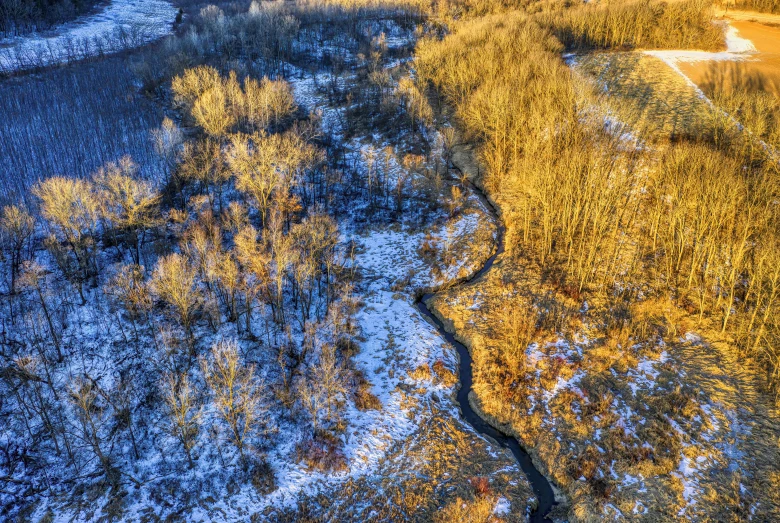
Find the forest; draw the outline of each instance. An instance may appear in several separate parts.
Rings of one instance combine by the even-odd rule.
[[[0,37],[13,36],[37,30],[45,30],[56,24],[70,20],[87,11],[97,3],[95,0],[5,0],[0,7]]]
[[[12,521],[635,521],[771,521],[780,516],[777,409],[780,405],[780,185],[777,99],[745,82],[697,84],[651,52],[729,54],[735,37],[707,0],[591,2],[483,0],[202,2],[172,2],[178,17],[159,39],[118,40],[98,52],[51,53],[0,77],[0,319],[0,518]],[[0,6],[0,35],[20,35],[75,18],[94,6],[70,1],[54,7],[20,0]],[[663,101],[684,92],[701,105],[680,109]],[[501,439],[466,418],[471,408]],[[774,8],[751,3],[736,7],[770,13]]]

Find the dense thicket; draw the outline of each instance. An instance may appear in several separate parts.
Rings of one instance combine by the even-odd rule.
[[[4,0],[0,5],[0,37],[17,35],[37,30],[44,30],[54,25],[74,18],[85,12],[98,3],[98,0]]]
[[[539,15],[539,22],[551,28],[556,36],[567,48],[588,49],[596,48],[613,49],[662,48],[718,50],[723,44],[722,29],[713,23],[709,0],[687,0],[680,2],[650,2],[646,1],[587,5],[580,8]]]
[[[87,177],[105,163],[118,160],[125,155],[130,155],[139,166],[141,176],[149,178],[161,170],[162,164],[149,134],[163,119],[163,109],[137,92],[135,76],[128,70],[126,61],[118,57],[99,62],[76,65],[69,69],[50,70],[38,77],[30,76],[7,81],[0,85],[0,112],[3,116],[0,134],[0,201],[30,201],[29,188],[40,179],[55,175]]]
[[[537,261],[547,271],[556,266],[562,286],[636,299],[636,290],[648,286],[655,292],[668,293],[680,305],[718,322],[721,331],[731,335],[741,354],[749,354],[762,363],[773,384],[780,376],[777,276],[778,252],[778,171],[770,148],[761,145],[753,133],[742,133],[729,122],[723,123],[717,112],[713,113],[713,133],[664,147],[662,155],[626,151],[618,138],[582,118],[571,75],[560,56],[563,45],[554,36],[559,29],[546,29],[549,19],[515,13],[485,18],[457,25],[453,34],[441,40],[428,40],[418,45],[417,62],[420,79],[433,85],[453,107],[467,135],[481,143],[481,155],[487,167],[484,183],[501,204],[506,217],[508,250]],[[766,115],[743,102],[745,126],[762,136]],[[604,40],[600,45],[623,46],[624,38]],[[594,11],[583,10],[582,20],[590,20]],[[576,21],[580,11],[572,11],[568,18]],[[583,28],[597,27],[583,21]]]
[[[720,1],[722,8],[730,8],[737,9],[770,13],[780,13],[780,2],[777,0],[726,0],[721,2]]]
[[[640,499],[619,476],[639,475],[680,497],[675,476],[702,428],[686,422],[703,418],[707,397],[677,365],[667,361],[652,389],[634,388],[631,378],[648,352],[677,351],[683,333],[694,330],[708,341],[719,341],[730,362],[723,373],[737,373],[748,383],[780,390],[780,217],[778,207],[780,180],[777,164],[777,105],[768,94],[739,88],[721,90],[717,77],[707,89],[716,105],[700,124],[701,133],[678,128],[670,141],[622,125],[599,86],[566,65],[563,51],[644,47],[706,47],[713,41],[707,5],[695,3],[655,4],[647,3],[548,10],[532,3],[521,13],[497,3],[500,13],[451,23],[451,34],[418,42],[415,65],[422,88],[428,86],[454,117],[465,141],[476,143],[482,164],[481,182],[502,210],[507,256],[486,278],[435,303],[472,345],[475,401],[490,418],[511,428],[533,450],[551,478],[565,490],[572,504],[568,517],[578,521],[601,520],[617,505],[624,514]],[[749,504],[726,485],[708,489],[709,499],[718,499],[709,517],[720,519]],[[675,518],[677,501],[653,495],[644,517]],[[777,510],[775,488],[754,493],[770,515]],[[758,411],[771,402],[771,395],[735,399]],[[677,20],[664,17],[666,8],[688,13]],[[464,309],[472,298],[482,301],[476,313]],[[688,40],[669,28],[678,21],[685,29]],[[774,432],[761,444],[774,448]],[[635,102],[648,95],[637,88]],[[618,68],[602,74],[626,74]]]

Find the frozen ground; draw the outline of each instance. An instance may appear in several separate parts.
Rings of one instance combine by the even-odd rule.
[[[102,11],[62,25],[50,31],[0,41],[0,72],[11,73],[15,71],[61,63],[67,63],[86,58],[115,52],[142,45],[168,34],[171,30],[176,10],[168,0],[113,0]]]
[[[355,292],[364,305],[356,317],[361,335],[361,351],[352,359],[371,384],[371,389],[382,405],[380,410],[359,410],[350,404],[345,414],[346,428],[342,436],[347,467],[341,472],[323,473],[309,470],[295,452],[301,435],[288,424],[283,426],[284,437],[275,438],[265,453],[274,471],[277,489],[267,495],[260,495],[251,485],[215,475],[216,454],[204,448],[195,470],[158,475],[160,470],[175,470],[167,463],[175,453],[173,440],[163,433],[142,460],[126,465],[141,482],[123,501],[122,520],[134,521],[167,517],[173,509],[186,514],[187,521],[238,521],[259,518],[284,508],[294,508],[301,499],[334,492],[359,478],[378,477],[395,481],[393,474],[403,475],[433,458],[417,456],[408,450],[426,429],[433,409],[455,420],[459,415],[452,393],[456,383],[419,369],[443,368],[453,375],[457,366],[456,352],[420,314],[414,305],[411,288],[439,284],[479,268],[482,252],[475,248],[475,232],[489,224],[489,217],[473,194],[466,198],[465,209],[453,216],[437,215],[436,225],[423,232],[397,224],[356,229],[346,220],[342,225],[342,240],[353,241],[359,246],[355,262],[365,277]],[[297,100],[307,109],[320,111],[325,129],[342,141],[342,110],[329,106],[310,75],[301,74],[302,78],[293,82]],[[77,508],[61,506],[57,500],[42,500],[33,516],[36,521],[49,516],[52,521],[89,521],[95,515],[109,512],[112,495],[108,493]],[[383,137],[371,135],[353,138],[346,145],[353,162],[363,172],[368,149],[392,146]],[[72,323],[85,326],[78,336],[95,341],[110,331],[102,326],[99,310]],[[508,456],[499,456],[497,448],[480,439],[472,447],[485,447],[501,474],[522,478],[515,464],[507,464]],[[425,241],[460,254],[451,256],[436,273],[430,269],[442,261],[425,259],[419,246]],[[496,514],[510,512],[510,500],[504,497],[496,500]],[[479,438],[466,427],[453,432],[458,437]],[[402,290],[394,284],[409,274],[415,275]],[[98,342],[93,353],[99,356],[106,343]],[[172,485],[184,495],[167,491]],[[513,485],[526,485],[521,479],[515,479]],[[162,426],[162,420],[151,420],[153,425]]]

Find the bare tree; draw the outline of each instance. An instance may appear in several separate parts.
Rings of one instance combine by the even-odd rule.
[[[263,77],[261,83],[247,77],[244,81],[244,109],[243,116],[247,123],[248,127],[254,131],[268,130],[279,127],[282,122],[290,117],[297,108],[290,85],[283,80],[273,81]]]
[[[97,459],[107,479],[113,483],[117,480],[109,451],[104,448],[104,427],[106,423],[107,406],[101,399],[100,391],[94,380],[88,377],[82,377],[74,380],[70,387],[70,399],[75,409],[80,429],[80,437]]]
[[[247,366],[243,364],[240,357],[237,342],[231,341],[219,341],[212,348],[209,358],[201,358],[201,365],[205,379],[212,393],[213,404],[220,418],[227,428],[232,442],[243,459],[246,447],[254,434],[265,431],[267,422],[266,418],[267,410],[263,385],[256,380],[254,373],[254,366]]]
[[[16,284],[22,262],[26,261],[31,256],[31,241],[34,233],[35,221],[23,206],[9,205],[3,208],[0,218],[0,229],[2,233],[3,251],[9,254],[10,283],[9,287],[11,295],[16,292]]]
[[[187,143],[183,148],[181,162],[178,167],[177,175],[183,181],[197,184],[199,191],[207,193],[212,210],[222,209],[222,187],[229,179],[231,174],[225,159],[220,143],[214,139],[208,138],[194,143]]]
[[[101,206],[102,214],[119,236],[129,247],[134,263],[141,264],[141,247],[147,230],[159,223],[159,207],[160,197],[148,182],[137,179],[137,167],[129,157],[125,156],[117,163],[110,163],[96,173],[93,179]]]
[[[338,424],[341,418],[341,413],[344,407],[347,390],[346,385],[346,371],[338,360],[335,349],[331,344],[324,344],[321,348],[316,362],[309,371],[304,375],[299,383],[298,392],[300,399],[309,413],[312,420],[314,430],[325,428]]]
[[[197,287],[196,272],[189,260],[177,253],[173,253],[159,260],[151,279],[151,287],[156,296],[172,306],[179,321],[184,329],[192,351],[192,325],[195,313],[202,304],[203,299]]]
[[[63,361],[63,356],[61,348],[60,334],[55,327],[53,319],[45,292],[46,275],[46,271],[43,266],[36,262],[27,261],[22,264],[20,279],[20,284],[25,288],[34,291],[39,300],[40,305],[45,317],[51,338],[57,352],[58,361]]]
[[[83,303],[87,303],[83,291],[83,284],[90,278],[97,274],[96,242],[97,226],[99,218],[100,202],[95,196],[92,186],[84,180],[59,177],[53,177],[38,183],[33,189],[33,193],[40,199],[42,214],[54,233],[47,239],[47,246],[52,252],[60,267],[68,278],[75,281]]]
[[[196,404],[196,393],[191,384],[187,375],[182,373],[177,374],[169,373],[164,376],[161,385],[170,420],[172,432],[184,449],[190,468],[194,465],[192,451],[197,441],[203,411]]]
[[[236,117],[229,107],[230,100],[227,96],[223,87],[220,84],[206,91],[197,98],[192,108],[192,115],[196,123],[209,135],[213,137],[218,138],[225,136],[229,128],[236,124]]]
[[[172,89],[174,93],[174,100],[179,106],[188,110],[192,108],[199,97],[208,90],[221,85],[221,80],[218,71],[214,68],[210,66],[201,66],[194,68],[185,70],[183,74],[172,79]]]
[[[160,127],[152,130],[151,135],[152,140],[155,150],[163,161],[165,168],[165,183],[170,182],[170,176],[176,164],[178,154],[183,144],[183,135],[180,129],[171,119],[166,117],[163,121]]]
[[[263,134],[245,135],[236,135],[232,138],[228,156],[229,163],[236,176],[236,185],[239,190],[248,194],[257,205],[264,227],[273,200],[279,196],[286,197],[291,189],[299,183],[302,172],[316,164],[322,155],[315,147],[307,143],[297,133],[289,132],[284,134],[267,136]]]

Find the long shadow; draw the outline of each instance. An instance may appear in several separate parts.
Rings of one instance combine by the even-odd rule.
[[[441,321],[432,314],[426,303],[435,294],[429,293],[422,295],[415,303],[420,312],[436,326],[441,336],[455,347],[459,355],[459,371],[460,387],[457,393],[457,399],[463,418],[479,433],[490,437],[503,447],[509,449],[516,459],[531,485],[539,505],[530,515],[530,522],[549,522],[548,513],[555,504],[554,492],[547,478],[535,467],[530,456],[516,438],[507,435],[490,425],[475,412],[468,399],[473,385],[472,360],[469,350],[450,333],[446,331]],[[483,267],[466,281],[471,281],[481,276],[491,269],[497,257],[504,252],[504,228],[492,203],[487,199],[482,191],[470,183],[472,189],[492,215],[498,220],[498,244],[495,253],[488,259]]]

